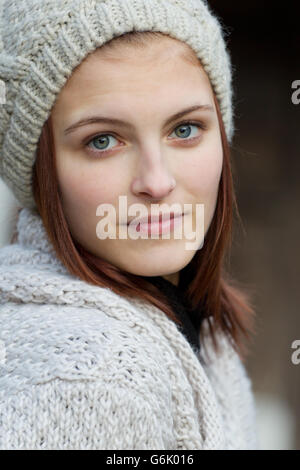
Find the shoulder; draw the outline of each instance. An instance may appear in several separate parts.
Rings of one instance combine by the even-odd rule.
[[[16,393],[34,385],[44,383],[55,378],[78,381],[96,381],[100,379],[125,388],[136,388],[155,389],[158,381],[168,383],[167,373],[160,355],[159,348],[147,340],[147,336],[142,332],[96,308],[78,307],[63,305],[26,303],[26,304],[8,303],[0,305],[0,381],[4,387],[12,393]]]
[[[83,449],[88,448],[101,449],[168,448],[173,441],[172,418],[170,407],[171,392],[164,365],[144,336],[123,322],[111,317],[99,309],[48,304],[18,304],[7,303],[0,306],[0,422],[0,448]]]

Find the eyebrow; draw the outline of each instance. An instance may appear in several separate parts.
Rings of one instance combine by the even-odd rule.
[[[112,118],[103,116],[91,116],[80,120],[76,122],[66,129],[64,131],[64,136],[72,132],[76,129],[83,126],[96,123],[116,124],[120,126],[132,129],[133,125],[125,121],[116,118]],[[165,121],[164,126],[166,126],[177,119],[178,119],[189,113],[193,112],[191,111],[201,110],[214,112],[214,107],[206,103],[205,105],[199,104],[195,105],[178,112],[171,116]]]

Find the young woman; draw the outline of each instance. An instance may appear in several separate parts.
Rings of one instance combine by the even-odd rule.
[[[0,449],[258,449],[252,385],[244,364],[247,350],[243,337],[249,341],[254,330],[254,312],[245,294],[239,290],[225,268],[225,256],[230,245],[233,208],[237,210],[232,181],[229,145],[233,135],[231,68],[220,25],[206,3],[199,0],[78,1],[14,2],[2,1],[2,39],[0,43],[0,78],[6,83],[7,103],[1,107],[0,139],[1,175],[16,195],[21,207],[12,243],[0,250],[0,302],[1,394]],[[152,209],[156,206],[170,220],[154,220]],[[135,211],[137,205],[146,210],[141,214]],[[137,220],[146,214],[146,222]]]

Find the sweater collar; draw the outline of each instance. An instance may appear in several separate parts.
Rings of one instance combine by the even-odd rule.
[[[61,270],[68,271],[58,258],[53,247],[49,239],[41,218],[38,212],[34,209],[21,208],[17,222],[17,244],[24,249],[30,251],[34,250],[49,256],[44,256],[43,261],[48,261],[60,267]]]

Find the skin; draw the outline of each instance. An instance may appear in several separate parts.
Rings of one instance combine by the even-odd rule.
[[[116,210],[118,226],[119,195],[127,195],[127,206],[136,203],[144,204],[150,214],[151,204],[179,203],[184,211],[184,204],[192,204],[192,210],[183,218],[188,219],[194,231],[197,227],[195,204],[203,203],[205,212],[204,233],[208,230],[215,210],[223,160],[223,154],[219,124],[214,103],[212,90],[208,77],[199,62],[196,66],[184,59],[182,43],[171,38],[165,38],[140,49],[122,45],[108,53],[103,48],[91,54],[77,67],[57,98],[52,113],[53,128],[59,185],[61,190],[64,212],[73,237],[92,253],[128,272],[143,276],[162,276],[177,286],[180,272],[190,261],[197,251],[184,248],[188,239],[184,236],[180,239],[162,239],[162,235],[154,239],[110,239],[100,240],[96,234],[96,227],[101,217],[96,215],[96,208],[103,203],[112,204]],[[132,124],[132,130],[113,124],[97,123],[86,125],[64,136],[64,130],[82,118],[98,114],[121,119]],[[164,121],[173,114],[195,104],[210,104],[213,111],[194,111],[164,127]],[[185,120],[191,120],[206,124],[205,131],[193,124],[181,124]],[[104,141],[99,141],[98,133],[104,133]],[[128,228],[123,225],[116,228],[124,232]],[[128,215],[129,219],[145,214]],[[87,144],[86,148],[82,143],[83,139]],[[108,148],[110,153],[102,154]]]

